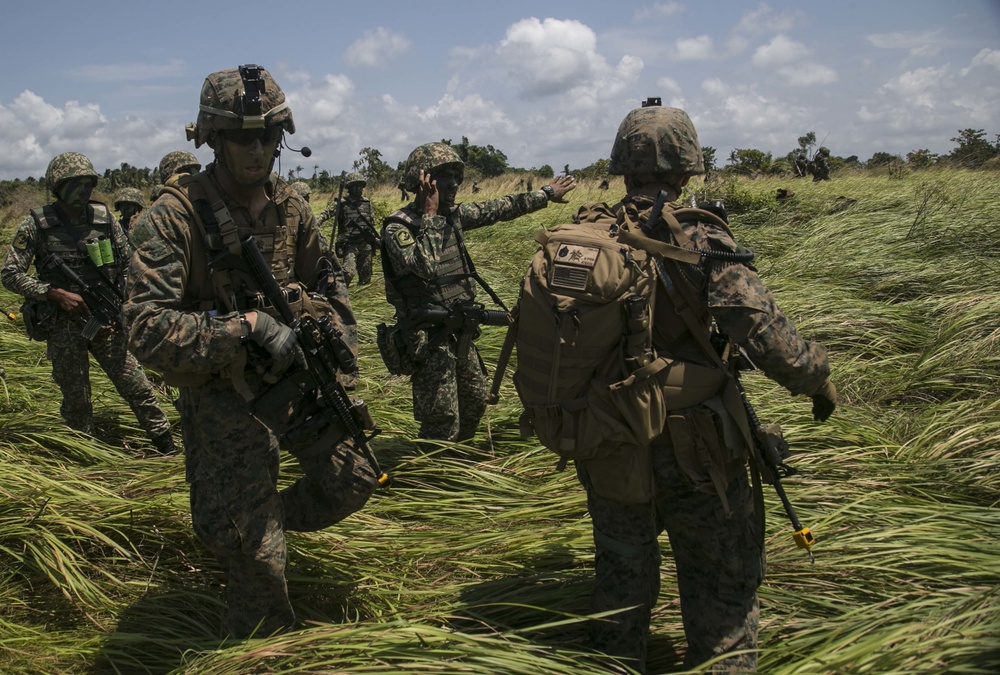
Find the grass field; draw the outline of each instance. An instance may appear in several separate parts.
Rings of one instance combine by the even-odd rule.
[[[350,289],[360,328],[361,395],[384,430],[372,443],[395,485],[345,522],[320,533],[289,535],[289,587],[302,629],[280,637],[241,643],[222,643],[222,572],[191,532],[182,457],[142,458],[149,444],[97,365],[91,366],[99,439],[76,434],[64,426],[43,345],[27,341],[19,321],[0,324],[0,357],[7,371],[0,396],[0,673],[29,673],[575,673],[605,673],[607,663],[587,649],[583,624],[592,570],[591,530],[574,472],[555,473],[556,457],[517,433],[518,406],[509,378],[473,442],[461,447],[415,441],[408,380],[387,375],[374,345],[375,325],[391,317],[378,268],[371,286]],[[828,424],[813,423],[808,398],[794,399],[770,381],[750,373],[745,382],[763,421],[782,423],[801,474],[785,482],[800,517],[817,537],[814,566],[795,545],[779,501],[768,492],[768,576],[762,589],[761,673],[1000,673],[1000,315],[1000,183],[992,172],[937,171],[900,176],[844,175],[823,183],[773,179],[714,183],[702,192],[728,200],[737,237],[756,251],[758,269],[803,334],[827,344],[842,403]],[[506,301],[513,302],[538,229],[568,220],[576,204],[621,196],[620,181],[607,193],[588,183],[570,195],[573,203],[468,234],[467,243],[481,273]],[[672,567],[666,563],[650,648],[650,672],[679,671],[684,644]],[[496,362],[503,330],[488,327],[480,343],[488,365]],[[369,194],[381,215],[399,207],[399,192],[386,188]],[[483,199],[511,192],[516,180],[480,181]],[[21,213],[0,212],[4,252]],[[0,306],[17,311],[18,299],[0,289]],[[296,475],[295,463],[285,458],[282,484]],[[791,200],[774,200],[779,187],[795,189]],[[313,195],[316,212],[325,205],[325,195]],[[161,400],[175,421],[168,391]]]

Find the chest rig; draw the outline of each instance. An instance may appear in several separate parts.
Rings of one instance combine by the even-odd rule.
[[[111,227],[114,220],[108,207],[102,203],[91,200],[86,207],[86,222],[81,225],[73,225],[66,222],[52,204],[30,210],[40,235],[39,249],[35,257],[42,258],[50,254],[56,254],[90,286],[102,283],[100,276],[102,269],[117,282],[120,277],[119,273],[123,252],[113,245]],[[90,263],[87,245],[96,246],[103,241],[106,251],[112,251],[107,264]],[[37,269],[40,280],[50,283],[56,282],[59,287],[76,292],[81,289],[68,287],[66,280],[44,269]]]

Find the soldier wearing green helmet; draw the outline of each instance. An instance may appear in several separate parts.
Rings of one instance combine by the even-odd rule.
[[[810,164],[810,172],[813,176],[813,181],[816,182],[824,180],[830,180],[830,167],[829,163],[830,151],[826,146],[821,146]]]
[[[339,265],[320,232],[309,204],[283,180],[272,180],[272,166],[285,134],[296,131],[284,93],[265,68],[246,65],[209,74],[202,87],[197,122],[188,128],[190,141],[212,148],[216,159],[201,172],[165,186],[157,202],[144,213],[133,234],[132,283],[123,309],[130,321],[130,344],[140,361],[161,372],[166,383],[180,388],[178,406],[184,436],[193,530],[213,553],[227,574],[226,633],[235,638],[270,635],[292,629],[296,622],[285,584],[285,531],[316,531],[338,522],[363,506],[378,484],[373,465],[336,424],[307,425],[321,417],[318,392],[300,393],[304,358],[292,326],[308,315],[337,335],[347,335],[349,355],[356,355],[355,322]],[[267,265],[294,319],[288,319],[261,293],[260,280],[246,273],[244,245],[253,245]],[[277,490],[281,449],[291,452],[303,470],[300,477],[282,490]]]
[[[704,172],[702,152],[693,123],[684,110],[662,107],[655,98],[625,115],[611,149],[610,174],[623,175],[626,195],[613,207],[600,202],[581,207],[573,222],[610,233],[641,233],[698,255],[664,249],[657,269],[662,280],[652,297],[652,348],[678,366],[713,367],[725,382],[719,390],[696,380],[697,370],[680,385],[692,400],[702,386],[708,397],[701,403],[670,412],[661,434],[633,459],[618,457],[576,461],[577,477],[586,490],[595,543],[595,579],[590,610],[605,616],[592,624],[592,645],[645,673],[647,637],[661,579],[659,536],[666,529],[676,567],[682,617],[687,641],[684,669],[693,669],[706,660],[720,658],[710,672],[752,672],[756,670],[759,609],[756,590],[764,575],[760,492],[752,490],[747,474],[751,440],[747,416],[725,355],[741,349],[762,372],[795,394],[811,396],[813,419],[824,422],[835,409],[836,395],[824,346],[801,338],[750,264],[751,255],[737,247],[724,210],[685,209],[678,199],[691,178]],[[728,345],[721,358],[713,345],[715,340]],[[634,497],[639,485],[648,485],[641,498]]]
[[[127,349],[127,335],[117,327],[103,326],[96,333],[83,335],[90,311],[81,294],[85,289],[49,264],[54,253],[89,287],[101,287],[118,294],[124,283],[125,266],[132,251],[122,227],[105,204],[90,199],[99,177],[89,159],[80,153],[68,152],[52,158],[45,175],[46,186],[56,197],[52,204],[34,209],[18,226],[0,273],[3,287],[26,298],[22,311],[31,338],[45,341],[54,379],[62,393],[61,416],[71,428],[94,434],[89,364],[89,355],[93,356],[131,408],[158,453],[173,454],[176,450],[170,434],[170,424],[159,405],[149,382],[135,358]],[[107,243],[107,261],[99,253],[100,267],[87,250],[88,246],[98,247],[102,241]],[[34,260],[37,277],[27,273]]]
[[[417,195],[414,201],[385,219],[381,235],[386,297],[394,307],[397,327],[388,331],[400,337],[390,343],[400,345],[402,362],[411,377],[415,418],[420,424],[420,438],[456,441],[472,438],[486,409],[485,367],[472,341],[479,331],[466,325],[461,329],[415,316],[423,310],[449,310],[453,312],[476,302],[477,273],[462,239],[465,231],[513,219],[544,207],[551,201],[565,203],[564,196],[576,187],[573,177],[561,177],[537,191],[514,194],[495,200],[462,204],[456,204],[457,191],[464,177],[464,163],[449,144],[429,142],[414,149],[405,163],[402,188]],[[383,350],[387,365],[395,360]]]
[[[120,214],[119,221],[122,225],[127,235],[138,221],[139,215],[146,206],[144,198],[141,191],[135,188],[122,188],[115,194],[114,201],[114,207]]]
[[[367,182],[362,174],[355,172],[346,175],[343,179],[343,187],[347,192],[347,197],[338,195],[320,215],[320,223],[332,218],[334,222],[331,234],[331,241],[335,241],[335,251],[342,263],[348,286],[357,276],[359,285],[370,284],[374,252],[380,247],[380,239],[375,225],[371,201],[362,195]]]

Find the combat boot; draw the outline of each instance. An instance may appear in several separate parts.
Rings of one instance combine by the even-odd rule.
[[[177,454],[181,451],[175,444],[169,431],[163,434],[150,438],[155,449],[155,454],[166,455],[173,455]]]

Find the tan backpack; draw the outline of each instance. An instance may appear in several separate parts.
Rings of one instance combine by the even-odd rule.
[[[664,431],[669,411],[696,405],[721,391],[727,376],[718,370],[657,356],[652,349],[652,315],[658,283],[653,256],[641,246],[662,254],[666,245],[671,256],[696,261],[699,254],[656,242],[612,225],[585,222],[554,227],[535,237],[541,246],[523,279],[521,293],[507,342],[515,347],[518,361],[512,378],[524,408],[520,419],[522,436],[536,435],[542,444],[565,460],[590,460],[616,456],[629,449],[643,448]],[[495,400],[502,372],[499,367],[491,399]]]

